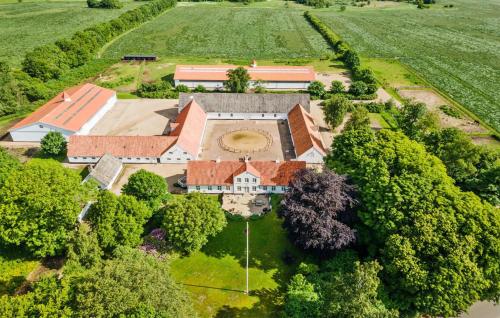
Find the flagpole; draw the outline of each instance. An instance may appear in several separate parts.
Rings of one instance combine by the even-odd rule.
[[[245,294],[249,295],[249,224],[247,220],[246,225],[246,289]]]

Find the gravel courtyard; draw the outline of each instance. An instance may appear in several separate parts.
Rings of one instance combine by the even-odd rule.
[[[177,107],[178,100],[170,99],[129,99],[127,100],[118,100],[112,109],[106,113],[102,119],[96,124],[90,132],[90,135],[113,135],[117,136],[132,135],[160,135],[165,134],[169,122],[175,118],[178,112]]]
[[[295,157],[292,141],[286,120],[208,120],[206,127],[199,160],[215,160],[218,156],[222,160],[237,160],[245,156],[245,153],[237,153],[225,150],[218,144],[218,139],[226,133],[242,129],[257,130],[268,132],[272,139],[272,143],[267,151],[248,153],[252,160],[289,160]]]

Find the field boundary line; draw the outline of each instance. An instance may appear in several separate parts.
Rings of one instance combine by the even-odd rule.
[[[103,46],[97,53],[96,58],[98,59],[102,58],[102,56],[109,47],[109,46],[115,42],[119,39],[133,31],[155,20],[159,17],[176,8],[178,6],[175,6],[161,13],[152,19],[145,22],[121,34],[114,38]]]

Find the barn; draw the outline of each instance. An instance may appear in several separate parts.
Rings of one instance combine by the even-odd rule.
[[[116,93],[112,90],[100,87],[92,84],[87,83],[78,86],[72,87],[60,93],[27,117],[20,121],[9,130],[11,137],[13,141],[20,141],[39,142],[49,131],[57,131],[67,138],[72,135],[87,135],[94,126],[114,105],[116,101]]]
[[[303,90],[307,89],[311,82],[315,80],[315,73],[313,67],[305,66],[257,66],[254,62],[251,66],[245,66],[250,76],[250,86],[253,87],[258,83],[267,89],[274,90]],[[201,85],[208,89],[223,89],[223,82],[227,80],[227,71],[239,67],[235,65],[177,65],[174,76],[175,85],[185,85],[190,88],[194,88],[199,85]]]

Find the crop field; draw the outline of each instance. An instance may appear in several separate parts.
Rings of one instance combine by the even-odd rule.
[[[122,9],[111,10],[103,9],[89,9],[85,1],[63,1],[47,2],[43,1],[29,2],[13,2],[7,3],[3,0],[0,4],[0,37],[2,45],[0,45],[0,60],[4,60],[15,66],[19,66],[22,59],[25,53],[37,46],[53,42],[58,39],[66,37],[71,35],[75,32],[100,22],[106,21],[118,16],[122,13],[142,4],[141,2],[127,1]]]
[[[412,5],[401,5],[381,9],[348,7],[347,11],[341,12],[336,8],[315,10],[315,14],[326,23],[338,34],[365,57],[393,59],[400,61],[413,69],[429,83],[474,113],[485,122],[500,132],[500,18],[500,3],[496,0],[455,0],[453,8],[443,8],[443,3],[436,4],[431,9],[419,10]]]
[[[302,14],[305,7],[301,7],[281,1],[270,1],[247,5],[228,3],[182,3],[176,8],[122,37],[110,45],[104,53],[104,57],[118,58],[126,54],[138,53],[155,54],[161,57],[208,57],[260,59],[268,58],[307,58],[323,56],[329,49],[326,43],[318,33],[307,23]]]

